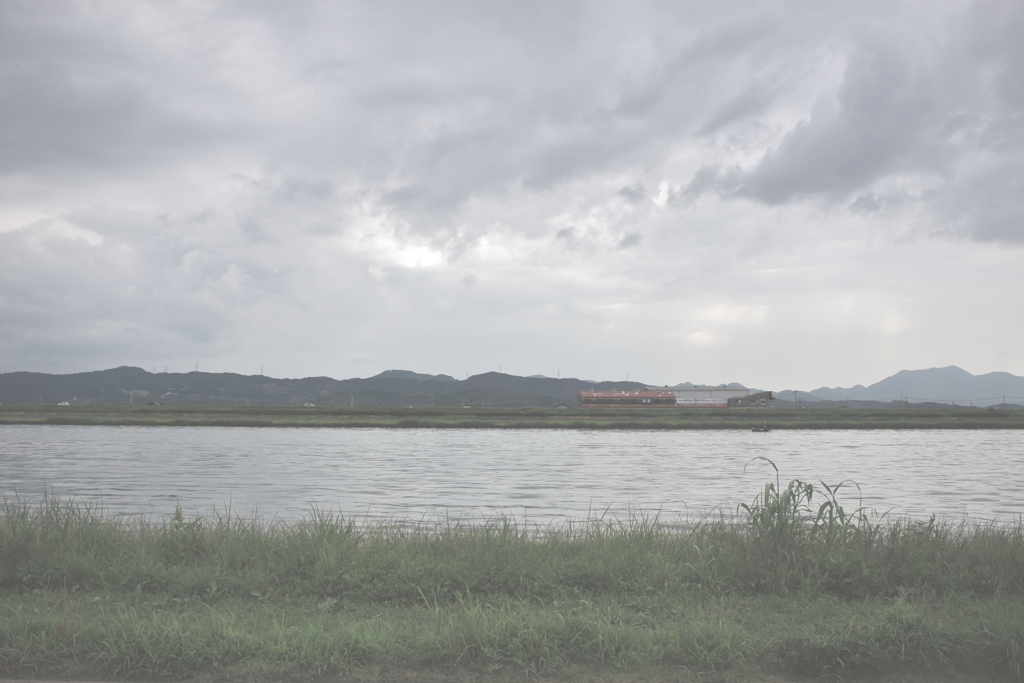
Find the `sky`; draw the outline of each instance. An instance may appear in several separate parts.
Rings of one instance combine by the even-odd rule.
[[[262,373],[276,377],[369,377],[389,368],[463,377],[488,371],[662,384],[735,382],[772,390],[870,384],[901,370],[957,365],[973,373],[1024,372],[1024,6],[1017,0],[715,1],[335,0],[4,0],[0,5],[0,371],[71,373],[131,365],[151,370]]]

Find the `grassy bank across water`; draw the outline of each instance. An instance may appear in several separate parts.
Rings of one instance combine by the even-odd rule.
[[[460,408],[440,407],[396,408],[299,407],[295,406],[221,406],[183,405],[149,406],[96,404],[67,406],[18,404],[0,406],[0,424],[108,425],[123,426],[204,426],[380,428],[636,429],[667,430],[696,429],[749,429],[767,423],[771,429],[1024,429],[1024,411],[987,409],[798,409],[720,408],[708,409],[658,408],[558,409]]]
[[[386,667],[405,671],[550,676],[585,667],[592,672],[645,671],[646,680],[694,680],[705,675],[856,676],[959,671],[971,680],[1020,679],[1024,649],[1024,525],[873,519],[841,508],[832,488],[795,482],[784,488],[773,482],[738,512],[679,526],[640,513],[625,520],[600,519],[554,527],[528,528],[504,517],[473,525],[449,521],[413,524],[397,521],[365,525],[316,509],[303,522],[287,523],[224,515],[158,520],[110,516],[68,500],[6,501],[0,510],[0,671],[9,675],[77,675],[85,677],[203,677],[227,680],[306,680]]]

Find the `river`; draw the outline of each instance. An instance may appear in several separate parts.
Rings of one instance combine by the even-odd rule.
[[[761,432],[727,431],[369,429],[25,426],[0,426],[0,498],[38,500],[42,493],[76,500],[111,513],[139,513],[162,519],[180,505],[188,515],[226,512],[289,520],[307,516],[314,507],[360,518],[477,520],[503,514],[527,524],[550,524],[602,515],[621,519],[632,513],[657,514],[667,522],[719,510],[734,511],[737,503],[748,502],[776,474],[758,455],[777,464],[783,485],[793,478],[844,485],[839,499],[848,510],[861,506],[892,515],[1011,520],[1024,513],[1024,449],[1020,430],[818,430]]]

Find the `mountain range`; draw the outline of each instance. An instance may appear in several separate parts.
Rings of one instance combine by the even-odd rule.
[[[370,378],[338,380],[327,377],[280,379],[257,375],[248,376],[230,373],[151,373],[140,368],[125,366],[108,370],[64,375],[24,372],[0,374],[0,403],[129,403],[255,405],[300,405],[311,403],[320,406],[408,406],[457,405],[517,407],[529,404],[546,407],[564,404],[575,406],[578,392],[585,389],[610,390],[638,390],[646,387],[637,382],[595,382],[570,378],[523,377],[494,372],[485,373],[458,380],[448,375],[431,375],[402,370],[389,370]]]
[[[931,402],[949,404],[987,406],[1005,403],[1024,403],[1024,377],[1005,372],[993,372],[981,375],[974,375],[956,366],[915,370],[904,370],[868,386],[858,385],[848,388],[836,388],[823,387],[810,391],[782,391],[775,394],[777,399],[784,401],[820,402],[878,401]]]
[[[0,373],[0,403],[129,403],[259,405],[388,406],[464,405],[501,407],[575,405],[577,393],[582,390],[640,390],[648,386],[639,382],[597,382],[572,378],[526,377],[490,372],[459,380],[446,374],[432,375],[403,370],[388,370],[373,377],[338,380],[327,377],[285,379],[228,373],[152,373],[140,368],[127,366],[107,370],[63,375],[25,372]],[[1001,404],[1024,404],[1024,378],[1001,371],[976,376],[955,366],[922,370],[906,370],[868,386],[821,388],[810,391],[776,391],[777,407],[792,405],[888,405],[891,401],[986,406]]]

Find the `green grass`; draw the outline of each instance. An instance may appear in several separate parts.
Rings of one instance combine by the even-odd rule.
[[[160,406],[105,405],[96,404],[64,406],[16,404],[0,406],[0,424],[183,426],[450,428],[645,429],[733,429],[746,430],[765,423],[776,429],[1024,429],[1024,411],[985,409],[762,409],[758,408],[718,409],[651,408],[549,409],[394,407],[368,408],[329,407],[176,405]]]
[[[336,675],[370,667],[548,674],[582,666],[617,671],[646,669],[693,674],[755,670],[807,676],[960,670],[986,678],[1020,678],[1024,632],[1024,523],[994,524],[874,518],[841,506],[839,496],[851,487],[774,481],[733,514],[726,512],[685,525],[670,525],[645,514],[537,528],[503,517],[473,525],[454,521],[357,523],[351,519],[317,508],[299,522],[268,522],[224,513],[188,519],[180,513],[163,520],[109,515],[72,500],[6,501],[0,507],[0,671],[10,675],[152,676],[291,679]]]

